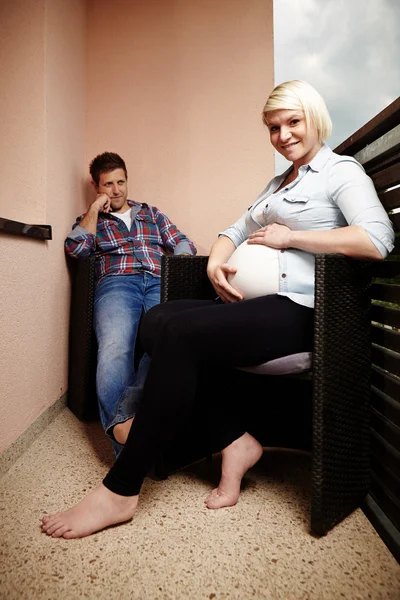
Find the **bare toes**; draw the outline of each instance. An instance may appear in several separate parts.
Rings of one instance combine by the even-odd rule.
[[[216,496],[217,496],[218,489],[217,488],[213,490],[212,491],[209,495],[204,501],[205,504],[207,504],[210,500]]]
[[[237,502],[237,497],[230,496],[218,488],[213,490],[209,496],[206,501],[206,506],[210,509],[217,509],[225,507],[229,507],[234,506]]]
[[[69,530],[67,531],[63,534],[63,538],[66,539],[73,539],[77,537],[79,537],[75,531],[71,529],[67,529]],[[80,536],[83,537],[87,537],[85,536]]]
[[[62,526],[62,522],[58,521],[57,522],[50,524],[45,528],[44,529],[45,533],[48,535],[52,536],[54,532]]]
[[[65,537],[66,532],[70,531],[70,528],[66,525],[62,525],[55,531],[54,531],[51,537],[55,538],[64,537]]]

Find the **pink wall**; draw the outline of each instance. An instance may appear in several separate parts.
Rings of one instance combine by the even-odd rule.
[[[75,216],[82,208],[82,183],[84,159],[85,67],[85,0],[2,0],[0,11],[0,69],[3,83],[0,98],[1,131],[0,162],[2,193],[0,201],[0,216],[31,223],[47,223],[53,226],[53,241],[44,242],[3,235],[0,239],[0,293],[1,315],[0,380],[0,421],[2,425],[0,452],[9,446],[43,411],[57,400],[67,389],[67,355],[68,339],[69,283],[62,242]]]
[[[272,0],[151,0],[57,0],[2,0],[0,7],[0,71],[3,84],[0,99],[0,174],[2,178],[0,216],[31,223],[47,223],[53,226],[53,241],[45,242],[0,235],[0,301],[1,305],[0,390],[1,452],[17,439],[34,420],[67,390],[68,325],[70,289],[62,241],[90,197],[87,172],[89,159],[106,149],[121,153],[129,168],[130,197],[160,206],[196,243],[200,252],[206,254],[217,233],[245,210],[273,174],[273,156],[259,115],[273,80]]]
[[[87,162],[98,153],[107,150],[119,152],[127,162],[131,198],[154,204],[167,213],[183,231],[192,237],[201,253],[206,253],[219,231],[235,220],[252,202],[273,174],[273,156],[260,115],[266,97],[273,86],[272,0],[204,0],[198,1],[176,0],[114,0],[111,19],[109,0],[88,0],[88,71]]]
[[[45,206],[43,199],[45,192],[45,85],[45,0],[35,0],[31,2],[24,0],[1,0],[0,5],[0,64],[1,78],[0,109],[0,176],[2,183],[2,192],[0,196],[0,216],[33,223],[42,221],[45,214]]]

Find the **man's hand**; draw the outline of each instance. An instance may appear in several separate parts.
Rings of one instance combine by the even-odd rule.
[[[282,249],[291,247],[291,235],[292,233],[290,229],[284,225],[273,223],[262,228],[250,234],[248,240],[248,244],[259,244],[278,249]]]
[[[109,196],[105,193],[101,193],[103,194],[98,194],[96,198],[92,204],[91,205],[89,210],[93,209],[97,211],[97,213],[102,212],[103,212],[107,213],[111,211],[111,204]]]
[[[96,199],[91,204],[86,214],[81,221],[80,225],[86,229],[89,233],[96,234],[98,217],[100,212],[105,212],[107,213],[111,211],[111,206],[110,199],[108,195],[104,193],[97,195]]]

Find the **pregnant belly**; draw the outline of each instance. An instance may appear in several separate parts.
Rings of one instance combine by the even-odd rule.
[[[227,263],[237,269],[237,273],[228,275],[228,281],[238,292],[242,294],[244,299],[249,299],[265,295],[274,294],[279,291],[279,251],[275,249],[262,245],[255,244],[249,245],[246,240],[233,253]]]

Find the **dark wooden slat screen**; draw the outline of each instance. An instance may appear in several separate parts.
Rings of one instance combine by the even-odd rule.
[[[375,457],[378,460],[397,475],[400,476],[400,453],[380,435],[372,429],[371,444],[371,456]]]
[[[384,484],[374,470],[372,477],[371,489],[372,495],[383,509],[391,521],[397,529],[400,529],[400,521],[398,517],[400,510],[400,505],[390,492],[390,491]]]
[[[400,304],[400,280],[398,284],[387,283],[379,282],[374,282],[371,287],[371,295],[372,299],[379,300],[391,303],[396,303]]]
[[[382,538],[400,562],[400,237],[398,233],[394,250],[388,259],[374,263],[372,270],[373,282],[371,288],[372,307],[371,312],[372,371],[371,376],[371,487],[365,503],[364,510]],[[400,123],[400,97],[334,150],[338,153],[353,156],[358,153],[366,171],[373,181],[381,201],[387,211],[396,231],[400,231],[400,213],[390,212],[400,207],[400,146],[398,142],[398,130],[393,131]],[[376,156],[377,148],[387,149]]]
[[[383,406],[382,402],[390,403],[389,397],[393,400],[392,409],[400,411],[400,404],[399,400],[400,396],[400,380],[376,366],[372,370],[371,377],[372,393],[372,397],[379,396],[379,402],[378,400],[372,405],[376,406],[378,405]]]
[[[363,148],[394,128],[400,123],[400,96],[382,111],[341,144],[335,148],[335,153],[353,156]]]
[[[389,419],[373,409],[372,408],[371,415],[371,423],[375,431],[380,435],[391,445],[396,448],[400,442],[400,428],[391,422]]]
[[[400,187],[387,191],[383,191],[377,194],[381,201],[388,210],[400,207]]]
[[[382,261],[378,261],[372,265],[372,276],[379,278],[386,278],[390,279],[395,278],[399,278],[399,284],[400,282],[400,259],[391,259],[395,257],[390,256],[388,260]]]
[[[400,213],[392,214],[389,213],[389,216],[392,222],[393,226],[395,230],[400,230]]]
[[[382,306],[373,305],[371,311],[371,317],[372,321],[391,326],[396,328],[400,328],[400,308],[390,308]]]
[[[400,427],[400,406],[398,402],[389,396],[388,396],[381,391],[372,386],[371,400],[371,404],[372,408],[395,424],[398,427]]]
[[[392,165],[398,165],[400,158],[400,144],[396,145],[386,150],[379,155],[369,160],[363,164],[364,168],[368,174],[368,175],[373,176],[373,174],[383,170],[388,167]]]
[[[399,353],[400,351],[400,331],[373,325],[371,334],[372,342],[377,345],[382,346],[389,349]]]
[[[400,236],[396,236],[395,241],[395,247],[392,253],[392,254],[396,255],[400,254]]]
[[[370,175],[378,192],[379,191],[384,190],[388,188],[398,184],[400,181],[400,164],[394,164],[379,171]]]
[[[376,365],[395,375],[400,377],[400,354],[384,348],[372,344],[372,362]]]
[[[389,492],[392,490],[397,490],[400,486],[400,478],[390,469],[381,463],[377,457],[373,456],[371,459],[371,464],[379,479]],[[396,515],[393,516],[396,518]]]

